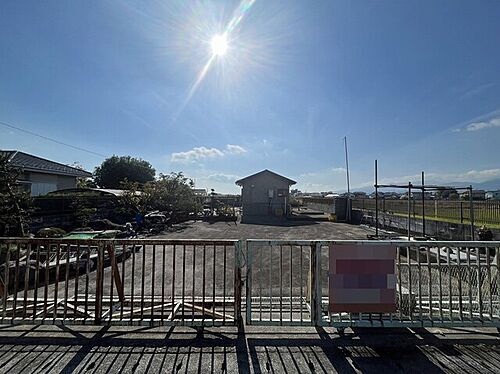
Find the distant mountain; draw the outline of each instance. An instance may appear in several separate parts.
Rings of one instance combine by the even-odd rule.
[[[476,189],[488,191],[495,190],[500,190],[500,178],[498,179],[494,179],[489,181],[481,182],[477,182],[457,181],[453,182],[439,183],[430,182],[427,184],[437,185],[459,187],[467,187],[471,185]],[[374,192],[374,186],[367,186],[369,187],[357,188],[353,188],[352,191],[356,191],[368,193],[368,194]],[[394,191],[403,193],[406,192],[402,189],[393,189],[385,188],[380,191],[385,192]]]
[[[444,183],[443,185],[447,186],[466,187],[472,185],[473,188],[487,191],[494,190],[500,190],[500,179],[496,179],[492,180],[483,182],[456,182]]]

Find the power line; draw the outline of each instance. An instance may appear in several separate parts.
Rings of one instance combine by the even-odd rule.
[[[31,131],[23,129],[8,123],[1,121],[0,120],[0,125],[14,129],[46,140],[68,147],[81,151],[103,157],[107,157],[108,156],[97,152],[96,152],[83,148],[66,143],[60,141],[40,134],[35,133]]]

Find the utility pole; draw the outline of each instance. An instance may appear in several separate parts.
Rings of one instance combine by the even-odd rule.
[[[349,169],[348,158],[347,137],[345,135],[344,139],[345,153],[346,169],[347,189],[347,195],[348,193],[347,202],[347,210],[346,219],[349,223],[351,220],[351,206],[350,185]]]
[[[378,162],[379,161],[375,160],[375,186],[374,184],[375,192],[375,217],[376,237],[378,238],[379,227],[378,216]],[[384,214],[384,227],[385,225],[385,212]]]

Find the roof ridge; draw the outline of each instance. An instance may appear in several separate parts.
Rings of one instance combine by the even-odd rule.
[[[81,169],[65,164],[45,158],[21,151],[14,151],[16,152],[15,155],[16,155],[19,153],[41,160],[46,161],[48,161],[55,164],[73,169],[79,171],[83,171],[87,172],[85,170]]]
[[[90,177],[92,174],[88,171],[45,158],[22,151],[16,150],[11,151],[2,151],[5,152],[11,152],[11,156],[9,157],[9,161],[21,168],[28,170],[30,169],[35,171],[44,172],[81,177]]]
[[[297,182],[289,178],[272,171],[268,169],[265,169],[250,175],[246,177],[240,179],[235,182],[238,185],[243,181],[256,176],[262,173],[267,172],[276,176],[283,179],[288,180],[292,184],[296,184]]]

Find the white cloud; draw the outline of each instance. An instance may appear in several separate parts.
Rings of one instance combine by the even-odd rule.
[[[459,127],[451,129],[451,132],[458,132],[465,131],[469,132],[482,130],[484,129],[491,128],[500,127],[500,117],[495,117],[483,120],[484,116],[483,118],[479,118],[473,122],[469,123],[464,127]],[[492,115],[498,114],[498,111],[489,114]]]
[[[228,144],[227,146],[226,144],[226,152],[230,154],[239,154],[247,152],[247,150],[241,146],[237,145]]]
[[[337,174],[338,173],[345,173],[346,171],[346,169],[342,167],[333,167],[335,168],[328,169],[324,171],[318,172],[311,172],[300,174],[299,177],[303,178],[307,178],[314,177],[323,176],[327,175],[331,173]]]
[[[197,161],[201,159],[221,157],[225,154],[217,148],[208,148],[203,146],[201,147],[196,147],[191,150],[183,152],[173,153],[172,152],[171,159],[172,162],[193,162]]]
[[[486,181],[491,179],[500,177],[500,169],[487,169],[483,170],[471,170],[463,173],[455,174],[449,174],[449,176],[453,176],[460,179],[457,180],[462,180],[469,181],[469,180],[478,182]]]
[[[487,121],[477,122],[470,123],[470,124],[465,127],[466,132],[467,131],[476,131],[481,130],[487,128],[500,127],[500,117],[496,118],[494,118]]]
[[[213,174],[201,179],[205,179],[209,181],[224,183],[236,183],[234,182],[242,177],[236,176],[238,175],[219,173],[215,173],[217,174]]]
[[[315,177],[319,175],[319,174],[315,172],[312,172],[308,173],[304,173],[299,175],[299,177],[305,178],[308,177]]]
[[[337,168],[332,168],[332,171],[336,173],[344,173],[346,172],[346,168],[340,167],[335,167]]]
[[[247,152],[246,149],[241,146],[228,144],[225,150],[222,150],[215,147],[209,148],[203,146],[199,147],[195,147],[189,151],[173,153],[171,155],[171,162],[182,162],[180,163],[196,162],[203,159],[214,158],[222,157],[227,154],[241,154]]]

